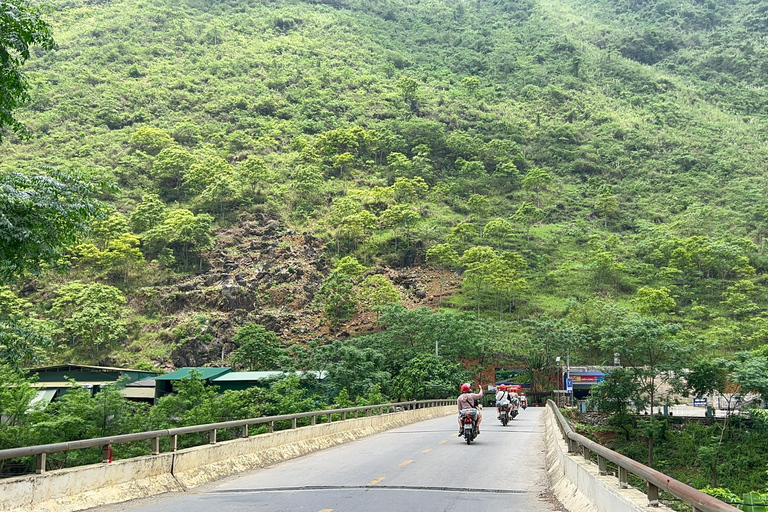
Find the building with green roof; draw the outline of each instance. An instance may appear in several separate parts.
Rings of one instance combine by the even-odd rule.
[[[180,381],[185,378],[190,378],[193,372],[197,373],[201,379],[210,383],[216,378],[228,373],[232,373],[232,369],[228,367],[184,367],[168,374],[162,375],[156,378],[155,396],[158,398],[174,392],[174,383]]]

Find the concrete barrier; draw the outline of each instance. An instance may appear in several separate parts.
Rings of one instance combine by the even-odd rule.
[[[546,424],[545,435],[547,468],[553,493],[565,508],[572,512],[640,512],[649,510],[646,493],[634,488],[619,489],[617,476],[600,475],[596,464],[585,461],[582,456],[568,453],[567,445],[563,439],[553,412],[548,407],[544,418]],[[671,508],[660,505],[652,510],[663,512],[667,511],[672,512]]]
[[[99,464],[52,471],[39,475],[28,475],[0,481],[0,512],[71,512],[101,505],[190,488],[243,471],[261,467],[415,422],[455,414],[455,405],[450,406],[418,409],[297,428],[196,447],[177,452],[117,461],[109,464]]]

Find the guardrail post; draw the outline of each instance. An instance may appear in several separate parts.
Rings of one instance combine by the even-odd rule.
[[[107,444],[102,447],[102,462],[105,463],[111,463],[112,461],[112,451],[111,444]]]
[[[314,416],[311,416],[311,425],[315,425],[317,420],[315,419],[317,418],[316,415],[312,415]]]
[[[346,420],[347,418],[347,414],[345,410],[343,413],[342,411],[342,420]]]
[[[591,456],[591,452],[590,451],[586,446],[582,446],[582,454],[585,461],[590,461]]]
[[[628,488],[628,473],[627,469],[620,466],[618,468],[619,487],[620,489],[624,489]]]
[[[332,414],[329,414],[327,415],[328,423],[330,423],[332,422]]]
[[[659,490],[657,486],[647,481],[647,495],[649,503],[649,506],[658,507],[659,505]]]
[[[275,432],[274,431],[274,421],[270,421],[268,425],[268,431],[271,433]]]
[[[296,429],[297,427],[297,420],[296,418],[292,418],[292,429]]]
[[[247,424],[242,426],[242,437],[245,438],[249,437],[249,425]]]
[[[46,453],[41,453],[36,456],[35,471],[38,474],[44,474],[46,467]]]
[[[170,450],[171,452],[175,452],[177,451],[178,441],[178,436],[176,435],[171,435],[169,439],[170,441]]]
[[[160,452],[160,439],[159,437],[155,437],[151,439],[151,447],[152,455],[158,455]]]
[[[568,447],[568,452],[571,453],[577,453],[578,451],[578,443],[574,440],[573,440],[569,438],[567,439]]]
[[[212,429],[214,430],[209,431],[209,444],[216,444],[217,440],[217,436],[216,429]]]
[[[607,473],[607,459],[598,454],[597,459],[598,457],[598,466],[599,474],[602,475],[606,475]]]

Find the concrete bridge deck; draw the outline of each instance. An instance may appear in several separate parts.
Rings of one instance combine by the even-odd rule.
[[[505,428],[497,421],[494,409],[486,409],[481,434],[471,446],[456,436],[457,426],[455,415],[412,424],[260,469],[253,470],[181,493],[173,493],[89,509],[93,512],[225,512],[257,511],[372,512],[395,511],[451,512],[484,511],[553,512],[562,510],[549,491],[545,465],[544,408],[528,408]]]

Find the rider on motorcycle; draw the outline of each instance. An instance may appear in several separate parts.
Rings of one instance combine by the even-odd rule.
[[[461,393],[457,399],[457,404],[459,413],[458,417],[459,431],[460,436],[463,432],[463,428],[461,414],[461,410],[472,409],[478,409],[477,405],[479,404],[483,394],[482,385],[480,388],[479,393],[472,393],[470,383],[461,384]],[[479,409],[477,412],[477,421],[475,426],[477,435],[479,435],[479,426],[482,420],[482,414]]]
[[[499,404],[499,402],[506,400],[507,402],[507,409],[511,417],[511,412],[512,408],[513,400],[505,384],[501,384],[498,388],[496,395],[496,403]],[[500,418],[502,412],[499,406],[497,405],[498,418]]]

